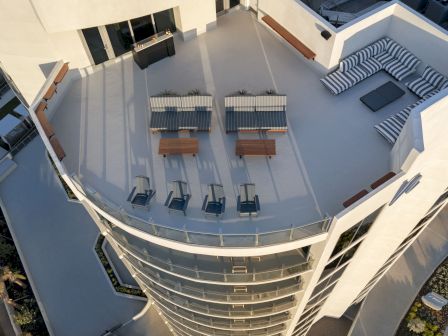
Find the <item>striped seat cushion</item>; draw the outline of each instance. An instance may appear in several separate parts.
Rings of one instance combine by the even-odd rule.
[[[409,89],[417,95],[422,98],[430,93],[435,90],[436,90],[436,88],[423,78],[420,77],[411,82],[406,84]]]
[[[395,59],[394,56],[390,55],[387,51],[385,52],[383,52],[383,53],[376,56],[375,57],[376,61],[377,60],[384,66],[386,65]]]
[[[405,123],[405,122],[394,116],[392,116],[385,120],[379,124],[374,126],[374,127],[389,143],[394,144],[398,138],[403,127]]]
[[[395,115],[396,118],[400,120],[404,123],[406,122],[409,116],[412,109],[412,107],[410,106],[408,107],[407,107]]]
[[[339,66],[339,70],[343,72],[344,72],[348,71],[357,65],[359,61],[357,55],[353,55],[346,58],[342,61],[340,62]]]
[[[385,70],[390,73],[393,77],[400,81],[404,78],[415,72],[415,69],[411,68],[409,68],[401,63],[400,61],[396,60],[395,60],[385,65]]]
[[[383,65],[376,59],[372,57],[361,64],[361,66],[365,68],[369,76],[374,74],[379,71],[383,69]]]
[[[441,74],[429,66],[426,66],[426,67],[422,75],[423,80],[424,79],[437,89],[446,78]]]
[[[440,91],[441,90],[448,88],[448,80],[444,80],[440,85],[439,89],[440,87]]]
[[[339,71],[336,71],[332,73],[321,79],[319,80],[335,95],[336,95],[346,90],[352,86],[354,85],[352,81],[343,73]]]
[[[384,37],[386,38],[383,38],[374,43],[373,45],[378,45],[381,50],[380,49],[380,53],[386,50],[387,46],[388,42],[389,44],[390,38]]]

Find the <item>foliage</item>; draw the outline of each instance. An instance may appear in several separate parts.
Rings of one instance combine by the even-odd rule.
[[[415,336],[419,335],[426,336],[442,336],[444,328],[448,328],[448,305],[444,307],[441,311],[436,311],[424,305],[421,301],[421,297],[430,292],[435,292],[447,298],[448,284],[448,257],[441,264],[422,288],[411,306],[405,319],[401,324],[395,336]],[[418,321],[422,322],[417,325]]]
[[[408,322],[407,326],[409,329],[409,330],[418,334],[422,333],[425,331],[426,323],[422,320],[419,318],[413,318]]]
[[[194,90],[190,90],[187,94],[189,96],[197,96],[201,94],[201,91],[198,89],[192,89]]]
[[[6,302],[12,306],[15,310],[15,320],[20,325],[24,335],[43,336],[49,335],[48,331],[36,301],[31,287],[26,284],[26,278],[24,269],[3,215],[0,208],[0,276],[2,281],[0,281],[0,298],[8,298]]]
[[[138,288],[132,288],[121,285],[112,268],[102,248],[103,243],[105,239],[103,235],[100,235],[96,243],[95,248],[96,253],[102,264],[112,284],[117,292],[129,295],[137,296],[142,297],[146,297],[142,290]]]
[[[37,313],[35,310],[33,310],[26,306],[22,306],[17,312],[15,316],[15,320],[18,325],[21,326],[27,325],[33,323],[35,320]]]
[[[68,198],[73,200],[77,200],[77,198],[76,196],[67,184],[60,174],[60,173],[48,152],[48,157],[57,176],[61,183],[66,193]]]

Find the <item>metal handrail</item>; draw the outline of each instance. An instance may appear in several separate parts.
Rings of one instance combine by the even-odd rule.
[[[226,302],[234,302],[232,303],[246,302],[250,303],[279,298],[296,293],[303,289],[303,285],[302,282],[273,290],[257,293],[238,294],[217,292],[203,289],[202,290],[171,280],[161,278],[151,270],[146,269],[146,273],[136,267],[131,263],[134,271],[140,274],[148,280],[167,290],[176,292],[200,300]]]
[[[227,309],[228,310],[213,308],[206,304],[196,304],[185,299],[180,300],[183,302],[176,302],[176,298],[173,298],[169,292],[161,293],[157,290],[155,288],[147,287],[153,297],[156,296],[161,300],[168,302],[173,305],[179,305],[183,308],[192,312],[220,318],[230,318],[234,319],[241,318],[254,318],[258,317],[271,316],[272,314],[285,312],[296,306],[296,301],[294,300],[278,304],[272,303],[273,306],[254,309],[244,309],[240,310],[232,309],[233,310]]]
[[[278,269],[266,271],[243,273],[242,274],[232,273],[203,271],[201,270],[173,264],[156,257],[152,256],[145,250],[142,251],[127,242],[126,238],[114,231],[109,231],[116,242],[127,254],[147,264],[160,270],[182,275],[192,279],[200,279],[215,282],[255,282],[279,279],[286,277],[291,277],[307,271],[311,269],[313,260],[311,259],[305,262],[289,265],[279,265]]]
[[[227,233],[201,232],[186,229],[188,228],[179,229],[149,222],[128,213],[122,208],[104,198],[97,192],[85,186],[82,191],[93,208],[98,208],[116,220],[144,232],[158,237],[193,245],[224,247],[256,247],[280,244],[294,241],[306,238],[327,232],[330,226],[331,218],[327,217],[319,221],[303,225],[296,226],[292,225],[287,229],[263,232],[249,233],[237,233],[239,234]],[[78,179],[75,184],[82,185]]]

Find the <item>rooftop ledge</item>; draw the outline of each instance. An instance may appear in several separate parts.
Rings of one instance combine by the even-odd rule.
[[[219,18],[217,29],[188,42],[176,41],[176,54],[141,71],[129,55],[86,71],[67,90],[52,120],[56,132],[67,154],[64,163],[69,175],[77,178],[91,202],[120,221],[153,235],[192,244],[235,247],[244,246],[265,246],[309,237],[327,231],[328,219],[343,210],[342,202],[391,170],[390,146],[372,127],[418,99],[408,92],[400,99],[374,114],[358,99],[392,78],[385,73],[379,73],[335,97],[318,81],[324,74],[310,62],[295,54],[246,12],[239,11]],[[288,132],[284,134],[226,134],[224,119],[224,97],[243,88],[254,94],[270,89],[288,96],[287,112]],[[184,94],[195,89],[213,94],[214,102],[210,133],[153,133],[149,131],[150,110],[149,97],[169,89]],[[157,152],[160,138],[190,137],[199,139],[199,153],[194,157],[190,155],[164,157]],[[264,157],[239,157],[235,155],[235,144],[237,139],[276,139],[276,154],[271,159]],[[156,194],[148,211],[133,209],[126,200],[133,186],[134,176],[147,175]],[[261,209],[257,217],[241,218],[236,210],[236,201],[241,183],[255,183]],[[204,217],[201,208],[209,183],[222,184],[226,198],[226,209],[223,218]],[[168,212],[164,204],[173,180],[186,180],[191,196],[186,215]]]

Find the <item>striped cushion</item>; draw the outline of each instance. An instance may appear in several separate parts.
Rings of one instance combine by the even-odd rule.
[[[441,84],[446,78],[441,74],[429,66],[427,66],[424,71],[422,77],[424,79],[435,87],[438,88]]]
[[[367,72],[366,72],[364,68],[360,66],[357,66],[351,69],[351,70],[344,73],[353,83],[353,85],[361,81],[370,76],[371,75]]]
[[[373,56],[373,48],[369,47],[367,47],[357,52],[356,55],[358,56],[359,62],[360,63],[362,63],[367,60]]]
[[[420,77],[411,82],[406,84],[409,89],[420,97],[422,98],[430,93],[435,90],[436,90],[436,88],[424,79]]]
[[[339,71],[337,71],[328,75],[320,80],[332,93],[336,95],[346,90],[352,86],[354,85],[352,81],[343,73]]]
[[[400,81],[404,78],[415,72],[415,69],[412,69],[407,67],[397,60],[395,60],[385,65],[385,70],[390,73],[393,77]]]
[[[379,124],[374,126],[374,127],[389,143],[394,144],[398,138],[403,127],[405,123],[401,120],[393,116],[385,120]]]
[[[399,44],[392,40],[389,40],[388,44],[386,49],[391,56],[396,57],[404,48],[399,45]]]
[[[381,50],[380,49],[380,53],[384,51],[386,51],[387,46],[388,42],[389,44],[390,38],[385,37],[387,38],[383,38],[374,43],[373,45],[377,45],[379,46]]]
[[[340,62],[339,66],[339,70],[343,72],[345,72],[351,69],[358,64],[358,59],[357,55],[353,55],[346,58],[342,61]]]
[[[448,80],[444,80],[440,85],[440,90],[442,90],[446,88],[448,88]]]
[[[410,107],[408,107],[404,109],[397,114],[396,113],[395,118],[399,119],[400,120],[404,123],[406,122],[409,116],[410,112],[413,109]]]
[[[409,68],[416,68],[420,62],[420,60],[407,50],[403,50],[405,51],[399,54],[398,60],[404,65]]]
[[[372,57],[361,64],[366,70],[369,75],[369,76],[374,74],[379,71],[383,69],[383,67],[381,63],[379,61]]]
[[[394,57],[387,52],[385,52],[383,53],[376,56],[375,55],[375,59],[379,61],[383,66],[387,65],[387,64],[395,59]]]

